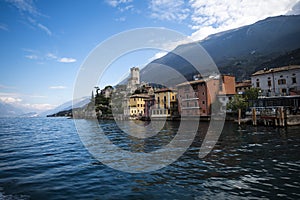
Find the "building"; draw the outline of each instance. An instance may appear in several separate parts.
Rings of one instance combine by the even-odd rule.
[[[293,95],[300,94],[300,67],[299,65],[296,65],[292,66],[288,66],[270,69],[264,68],[266,69],[258,71],[253,74],[252,73],[251,81],[252,87],[261,89],[260,90],[260,95],[263,96],[280,96]]]
[[[178,86],[177,84],[178,96],[178,109],[181,116],[186,117],[188,116],[193,117],[203,116],[207,117],[211,114],[210,110],[212,102],[214,102],[219,89],[219,79],[202,79],[200,80],[196,80],[179,84]]]
[[[138,67],[132,67],[130,70],[130,77],[127,84],[127,88],[130,93],[132,93],[137,89],[140,84],[140,72]]]
[[[232,98],[233,98],[236,93],[236,86],[235,77],[231,75],[221,75],[220,85],[217,97],[218,97],[219,102],[221,103],[220,112],[226,112],[227,108],[227,105]]]
[[[162,118],[169,117],[174,117],[178,116],[178,111],[177,96],[177,92],[174,90],[168,88],[164,88],[162,89],[157,90],[154,92],[154,96],[155,102],[154,100],[154,105],[151,110],[151,117],[153,118],[157,118],[164,117]]]
[[[154,93],[153,95],[149,95],[149,98],[144,100],[145,102],[145,110],[144,117],[149,118],[150,118],[152,113],[151,114],[152,110],[153,106],[154,108],[155,102],[155,98]]]
[[[145,112],[145,100],[148,99],[149,99],[149,95],[145,94],[133,94],[135,95],[131,95],[129,99],[129,109],[130,115],[131,117],[144,116]]]
[[[237,82],[235,87],[236,91],[237,94],[241,94],[241,95],[245,93],[245,91],[249,90],[252,86],[251,81],[252,80],[245,80],[241,82]]]
[[[179,112],[182,116],[199,117],[208,117],[212,114],[211,109],[212,104],[217,100],[221,103],[220,112],[226,110],[226,104],[232,97],[235,93],[235,76],[223,75],[221,76],[217,75],[216,76],[187,82],[177,85],[178,95],[178,104]]]

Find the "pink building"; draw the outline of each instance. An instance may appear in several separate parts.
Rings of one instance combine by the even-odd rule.
[[[178,109],[181,116],[198,117],[198,116],[205,117],[209,117],[211,114],[211,106],[216,100],[220,101],[220,97],[224,98],[230,95],[235,95],[235,78],[232,76],[224,75],[219,77],[208,78],[187,82],[177,85],[178,95]]]

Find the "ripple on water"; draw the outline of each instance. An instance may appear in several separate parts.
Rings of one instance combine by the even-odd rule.
[[[232,124],[225,124],[223,132],[218,142],[211,153],[203,159],[199,159],[198,155],[201,144],[202,132],[207,129],[207,123],[201,124],[197,140],[191,146],[185,154],[180,157],[177,161],[166,167],[157,171],[143,174],[130,174],[117,171],[106,166],[92,157],[79,139],[73,121],[62,118],[36,118],[32,119],[0,119],[0,198],[9,199],[131,199],[262,199],[276,199],[280,198],[299,199],[299,190],[300,184],[299,180],[300,164],[298,156],[300,137],[296,128],[274,129],[254,127],[247,127],[239,128]],[[176,123],[168,122],[168,129],[144,141],[122,133],[113,123],[105,122],[102,126],[107,132],[107,136],[117,145],[121,148],[138,152],[150,152],[160,148],[171,140],[176,133],[178,127]],[[110,159],[116,161],[126,157],[126,155],[120,155]],[[82,125],[89,126],[89,122],[82,120]],[[135,130],[131,127],[125,127],[129,130]]]

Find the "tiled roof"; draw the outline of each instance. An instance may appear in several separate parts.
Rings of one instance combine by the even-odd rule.
[[[149,98],[149,95],[147,94],[133,94],[135,95],[131,95],[130,98]]]
[[[169,92],[176,92],[176,90],[174,89],[167,88],[164,88],[154,91],[154,93]]]
[[[253,74],[251,75],[253,76],[265,74],[271,73],[275,73],[278,72],[291,70],[296,69],[300,69],[300,65],[295,65],[291,66],[287,66],[275,68],[270,69],[266,70],[260,70],[256,72]]]
[[[251,81],[250,80],[248,81],[236,83],[236,87],[235,85],[236,88],[241,87],[247,87],[251,86]]]

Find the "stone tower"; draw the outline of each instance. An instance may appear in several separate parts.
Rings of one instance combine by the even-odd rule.
[[[140,72],[138,67],[133,67],[129,70],[131,70],[131,76],[130,80],[132,85],[139,85],[140,83]]]
[[[129,93],[133,93],[138,87],[140,83],[140,72],[138,67],[132,67],[130,70],[130,77],[128,81],[128,86],[127,84],[128,90],[131,92]]]

